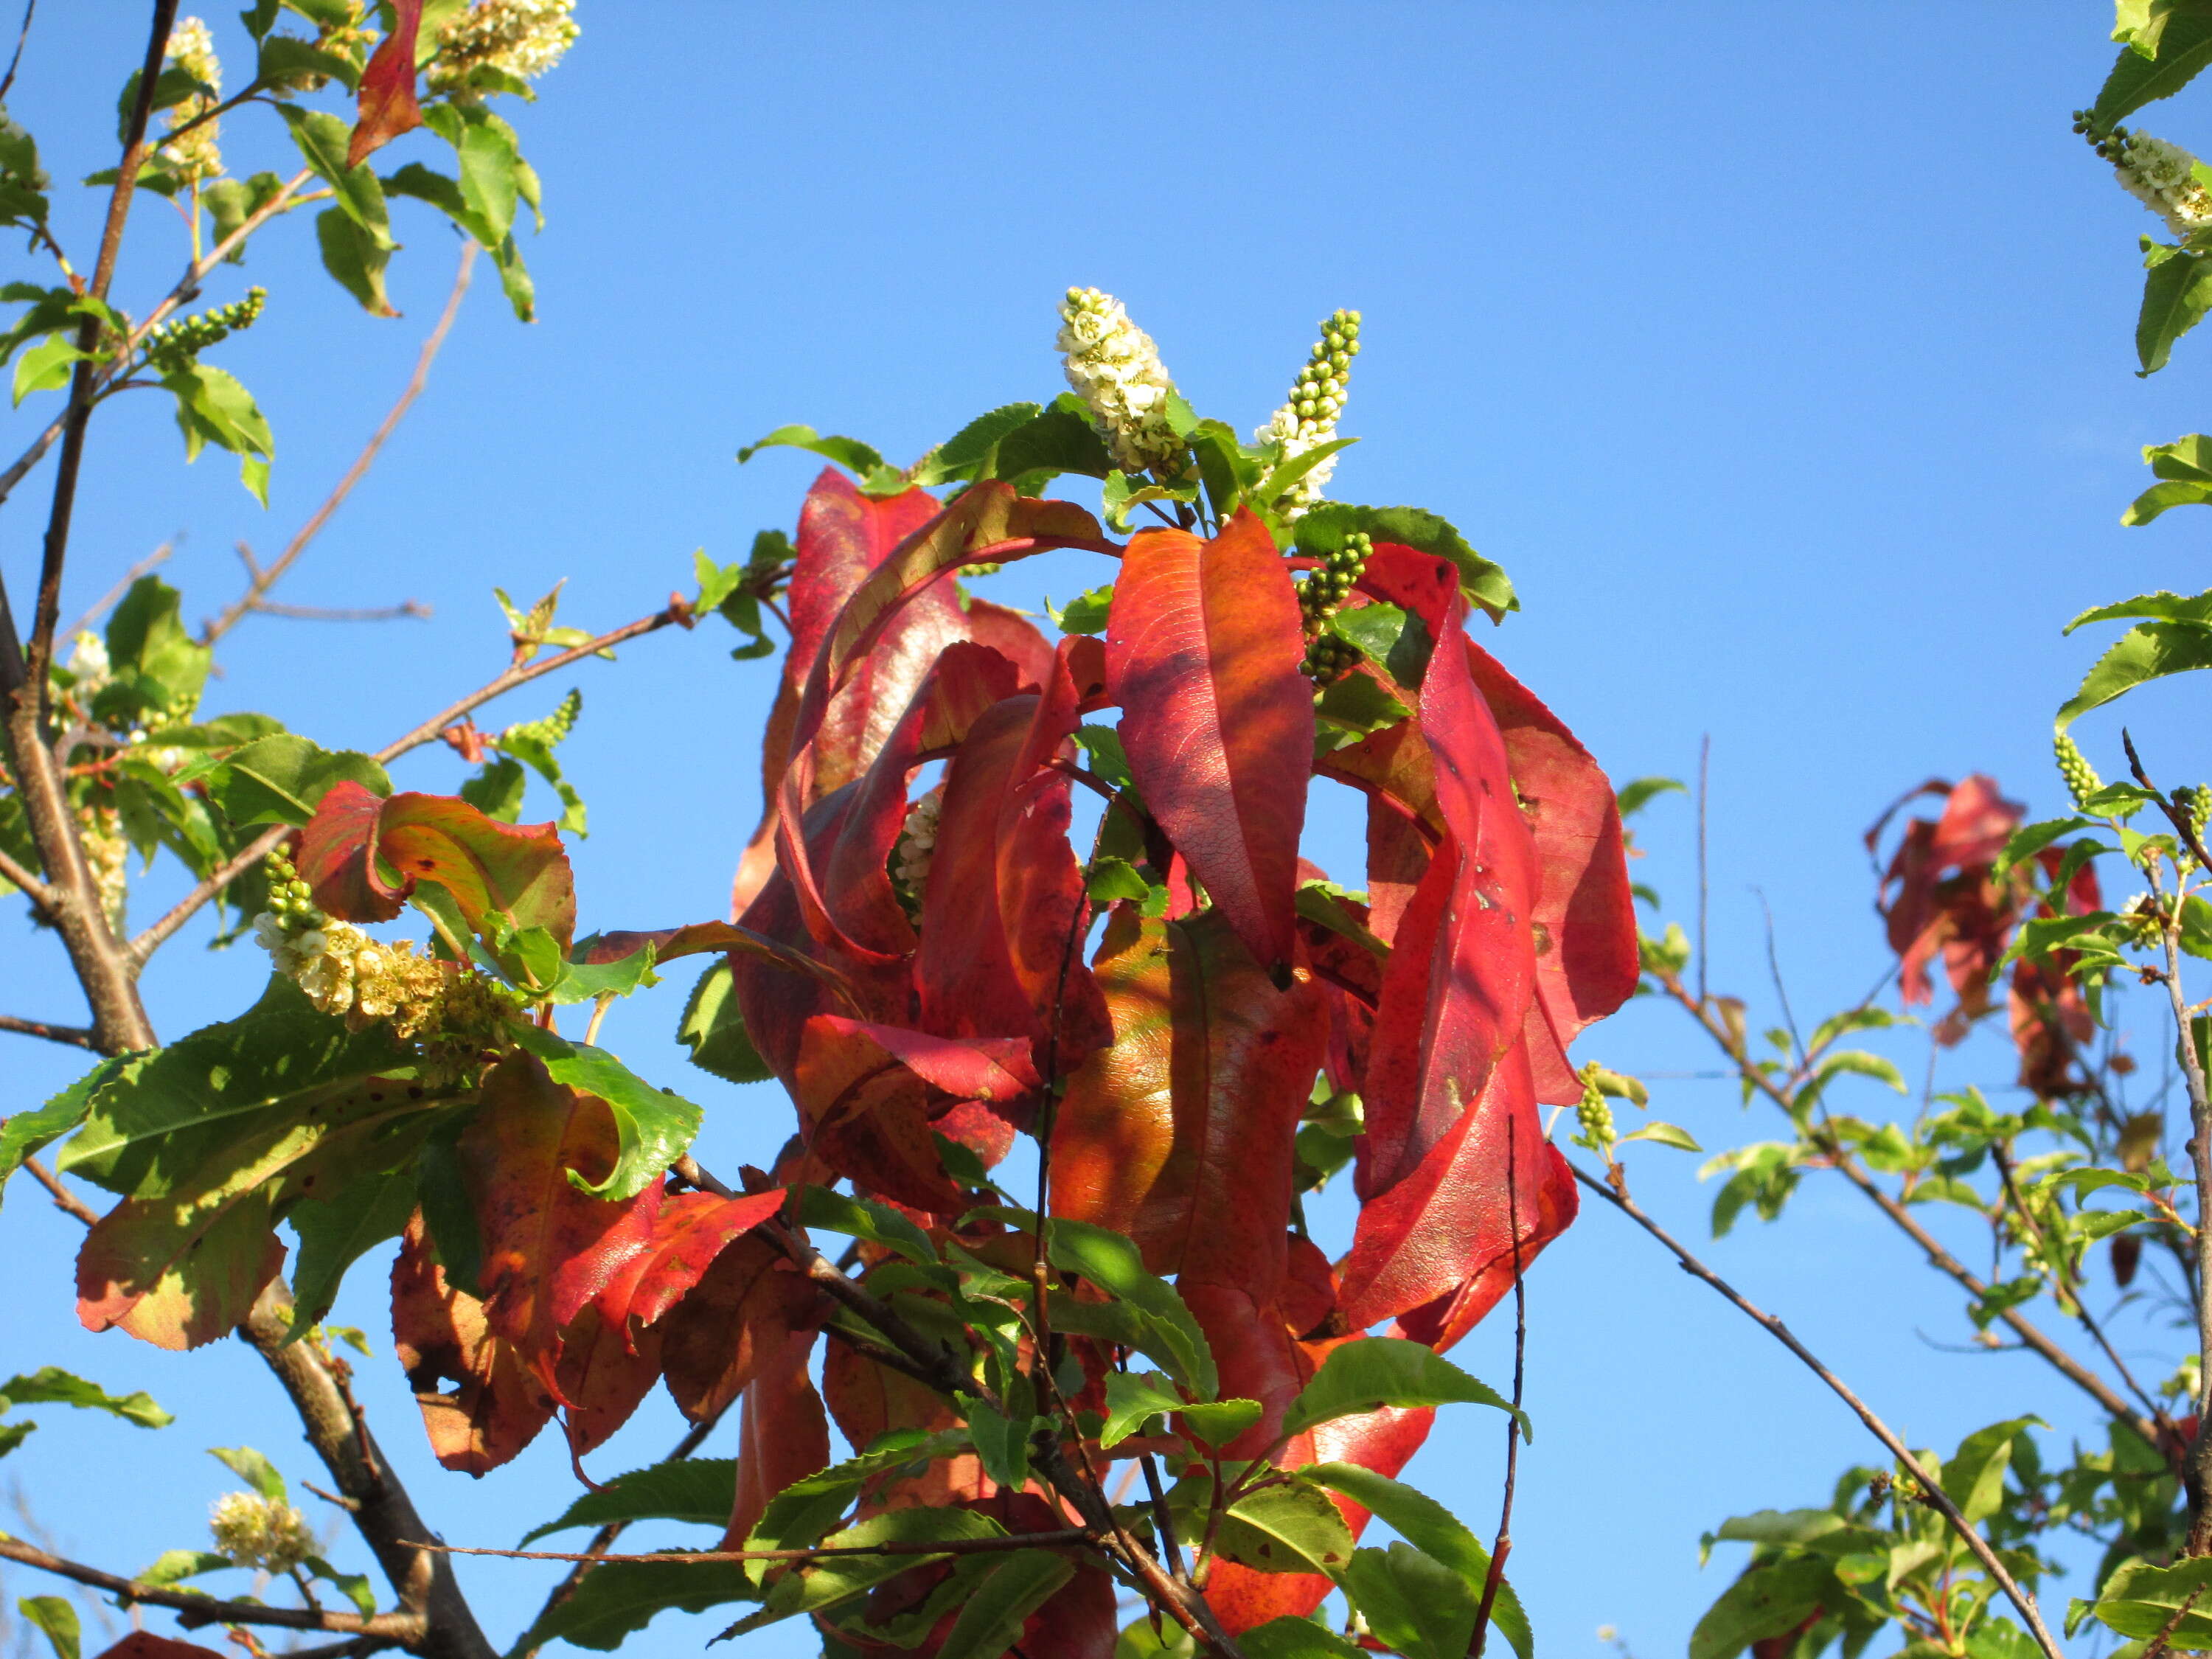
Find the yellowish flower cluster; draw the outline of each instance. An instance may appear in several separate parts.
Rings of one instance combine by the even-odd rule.
[[[1182,447],[1166,419],[1167,399],[1175,389],[1152,338],[1131,321],[1121,302],[1096,289],[1069,289],[1060,311],[1062,323],[1055,344],[1064,356],[1066,380],[1091,412],[1093,422],[1119,469],[1133,477],[1175,457]]]
[[[271,1573],[287,1573],[316,1553],[315,1540],[303,1516],[292,1505],[243,1491],[226,1494],[211,1507],[210,1526],[217,1551],[238,1565],[255,1567]]]
[[[895,854],[892,874],[895,881],[918,906],[924,894],[943,802],[943,787],[939,784],[912,804],[905,818]]]
[[[485,67],[524,81],[537,78],[554,68],[580,33],[572,16],[574,0],[478,0],[475,5],[450,21],[441,33],[439,53],[428,68],[428,80],[434,89],[447,90],[465,84],[472,71]]]
[[[181,184],[201,185],[222,176],[223,165],[217,142],[219,118],[199,119],[219,101],[222,71],[208,25],[197,16],[180,19],[172,29],[166,52],[169,62],[209,88],[211,94],[197,92],[169,109],[166,119],[171,132],[198,121],[185,136],[163,143],[161,154],[162,165]]]

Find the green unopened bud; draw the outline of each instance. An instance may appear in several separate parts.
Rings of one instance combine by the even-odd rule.
[[[2081,807],[2104,786],[2101,779],[2069,733],[2061,731],[2054,736],[2054,752],[2059,773],[2077,807]]]
[[[1605,1090],[1601,1085],[1598,1076],[1601,1069],[1594,1062],[1582,1068],[1583,1094],[1576,1108],[1580,1131],[1574,1142],[1611,1160],[1611,1149],[1618,1139],[1617,1130]]]

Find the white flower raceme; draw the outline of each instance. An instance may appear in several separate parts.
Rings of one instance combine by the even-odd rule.
[[[218,118],[198,119],[214,107],[222,87],[222,70],[209,27],[197,16],[180,19],[172,28],[167,49],[168,61],[214,91],[215,99],[198,92],[168,109],[166,119],[171,131],[198,121],[190,132],[164,144],[160,155],[163,165],[175,177],[185,184],[202,184],[222,175],[223,166],[217,142]]]
[[[463,82],[477,68],[488,68],[524,81],[538,77],[556,65],[580,33],[572,16],[574,0],[480,0],[445,26],[441,36],[439,53],[428,71],[431,86],[442,90]]]
[[[87,697],[107,683],[112,674],[112,664],[103,640],[88,631],[81,631],[74,636],[67,665],[76,681],[75,689],[81,697]]]
[[[315,1554],[315,1540],[302,1515],[289,1504],[243,1491],[226,1494],[211,1507],[210,1526],[218,1552],[237,1565],[254,1567],[273,1573],[286,1573]]]
[[[1285,463],[1333,439],[1346,398],[1351,359],[1358,354],[1359,312],[1340,309],[1321,325],[1321,337],[1291,389],[1287,401],[1255,435],[1259,442],[1279,442]],[[1284,519],[1293,521],[1322,500],[1337,458],[1331,454],[1301,477],[1278,506]]]
[[[1134,476],[1176,456],[1182,447],[1166,420],[1167,398],[1175,389],[1152,338],[1131,321],[1121,302],[1096,289],[1070,289],[1060,312],[1063,321],[1055,343],[1064,356],[1066,380],[1091,412],[1094,422],[1120,471]]]
[[[939,784],[912,804],[905,818],[895,856],[893,877],[918,905],[924,893],[943,805],[944,788]]]
[[[2115,176],[2123,187],[2164,220],[2174,235],[2184,239],[2212,225],[2212,193],[2196,176],[2197,158],[2186,149],[2140,131],[2115,129],[2107,143],[2100,149],[2115,162]]]

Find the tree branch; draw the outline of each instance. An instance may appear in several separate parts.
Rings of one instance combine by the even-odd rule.
[[[422,1643],[426,1633],[422,1614],[415,1613],[364,1614],[270,1607],[258,1602],[221,1600],[193,1592],[152,1586],[63,1558],[18,1540],[0,1536],[0,1557],[117,1595],[124,1601],[161,1607],[179,1612],[187,1628],[214,1623],[259,1626],[375,1637],[399,1646]]]
[[[2025,1346],[2092,1398],[2108,1415],[2127,1425],[2149,1445],[2160,1444],[2155,1425],[2133,1410],[2118,1393],[2016,1310],[2006,1309],[1998,1316]],[[1922,1250],[1929,1261],[1978,1299],[1986,1295],[1990,1285],[1956,1259],[1840,1146],[1826,1148],[1832,1166],[1872,1202]],[[1728,1033],[1672,975],[1655,975],[1665,990],[1698,1021],[1735,1066],[1739,1077],[1788,1113],[1792,1107],[1789,1095],[1739,1054]]]
[[[1634,1221],[1674,1255],[1684,1270],[1708,1285],[1784,1346],[1844,1402],[1920,1486],[1923,1501],[1939,1512],[2021,1614],[2047,1659],[2064,1658],[2045,1624],[2033,1596],[2014,1578],[1984,1538],[1896,1434],[1841,1380],[1802,1345],[1781,1320],[1755,1306],[1674,1239],[1632,1200],[1577,1165],[1571,1165],[1578,1182]]]
[[[820,1547],[808,1548],[726,1551],[682,1551],[625,1554],[540,1552],[459,1547],[425,1543],[411,1547],[442,1554],[569,1562],[588,1566],[603,1563],[731,1562],[750,1560],[805,1561],[848,1556],[890,1556],[988,1553],[1022,1548],[1086,1544],[1095,1547],[1098,1541],[1089,1528],[1075,1527],[1054,1530],[995,1537],[929,1540],[889,1540],[879,1545]]]
[[[35,1157],[26,1157],[23,1167],[50,1194],[56,1207],[70,1215],[88,1228],[96,1224],[99,1218],[96,1212],[67,1188],[65,1185]]]
[[[0,1031],[37,1037],[57,1043],[87,1048],[94,1047],[94,1033],[88,1028],[64,1025],[0,1014]]]
[[[55,907],[54,896],[47,884],[4,852],[0,852],[0,877],[21,890],[38,909],[51,912]]]
[[[455,320],[470,284],[478,248],[474,240],[464,239],[458,269],[442,313],[420,350],[413,374],[401,394],[335,488],[270,565],[253,568],[247,592],[204,628],[199,643],[210,647],[254,611],[271,608],[261,604],[264,595],[283,577],[368,472],[380,452],[425,388],[433,365]]]

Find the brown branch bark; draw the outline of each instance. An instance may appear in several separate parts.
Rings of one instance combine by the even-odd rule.
[[[93,1046],[94,1035],[88,1028],[69,1026],[0,1014],[0,1031],[37,1037],[57,1043],[88,1048]]]
[[[1780,1342],[1844,1402],[1922,1488],[1923,1500],[1939,1512],[2021,1614],[2047,1659],[2064,1658],[2045,1624],[2034,1598],[2008,1571],[1984,1539],[1895,1433],[1838,1377],[1807,1349],[1780,1319],[1758,1308],[1674,1238],[1630,1198],[1577,1165],[1571,1165],[1578,1182],[1636,1223],[1674,1255],[1684,1270],[1708,1285]]]
[[[287,574],[371,469],[379,454],[428,385],[430,370],[454,322],[469,287],[478,248],[474,240],[464,240],[454,281],[441,315],[421,349],[412,375],[396,402],[328,496],[269,565],[255,568],[246,592],[204,628],[199,643],[210,647],[254,611],[270,608],[262,604],[265,594]]]
[[[1097,1543],[1089,1528],[1079,1527],[998,1537],[933,1540],[890,1540],[878,1545],[762,1550],[661,1552],[635,1554],[542,1552],[422,1544],[414,1547],[441,1554],[569,1562],[588,1566],[608,1562],[626,1563],[772,1561],[805,1561],[848,1556],[890,1556],[988,1553],[1024,1548]]]
[[[63,1558],[18,1540],[0,1536],[0,1557],[117,1595],[124,1601],[161,1607],[179,1612],[187,1627],[216,1623],[258,1626],[375,1637],[392,1645],[416,1647],[424,1638],[422,1615],[407,1613],[375,1614],[278,1607],[255,1602],[226,1601],[188,1591],[149,1585]]]

